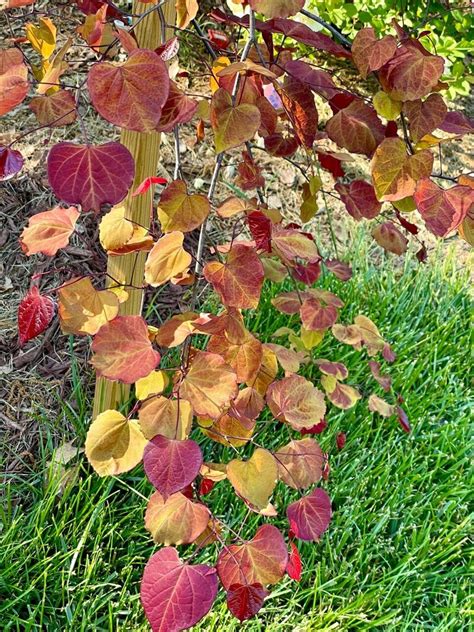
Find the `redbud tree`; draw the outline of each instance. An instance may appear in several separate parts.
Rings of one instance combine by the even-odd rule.
[[[362,398],[341,361],[319,357],[318,347],[325,336],[333,339],[336,357],[342,345],[351,346],[367,359],[368,409],[398,422],[409,433],[409,421],[384,366],[396,357],[375,324],[364,314],[340,323],[341,298],[317,284],[322,272],[346,282],[352,275],[350,264],[322,253],[307,225],[320,227],[331,215],[316,213],[325,195],[339,199],[355,221],[371,221],[371,237],[388,252],[401,256],[414,239],[419,260],[426,261],[425,229],[441,238],[456,231],[468,242],[473,242],[474,179],[466,173],[453,177],[443,174],[442,147],[473,131],[473,122],[458,111],[449,111],[443,97],[445,61],[422,46],[423,33],[411,32],[394,23],[380,39],[371,28],[360,29],[353,42],[304,8],[305,0],[240,0],[239,16],[220,4],[200,11],[197,0],[166,0],[116,4],[99,0],[76,0],[65,32],[64,6],[25,0],[7,0],[4,12],[8,43],[0,52],[0,115],[28,107],[37,119],[36,127],[16,131],[10,144],[0,147],[0,178],[5,181],[22,173],[21,138],[50,129],[45,169],[57,206],[31,215],[20,239],[25,255],[52,259],[87,218],[93,220],[100,245],[108,256],[108,268],[95,276],[50,268],[62,281],[54,287],[47,273],[34,276],[18,311],[19,345],[43,333],[57,316],[63,333],[91,337],[91,364],[104,388],[121,387],[96,405],[85,443],[86,458],[99,476],[117,476],[141,464],[154,490],[146,507],[145,526],[158,548],[145,566],[140,597],[152,630],[169,631],[193,627],[211,608],[221,585],[231,612],[241,621],[256,615],[273,585],[287,575],[298,582],[302,567],[298,541],[318,542],[331,522],[331,500],[325,488],[329,460],[314,437],[325,429],[328,408],[350,409]],[[304,177],[298,223],[268,204],[262,149],[276,161],[291,161]],[[272,298],[273,308],[299,324],[276,331],[277,343],[264,343],[246,327],[246,314],[257,311],[264,283],[293,285]],[[196,144],[207,143],[214,151],[213,171],[205,194],[196,192],[184,173],[179,150],[183,126]],[[235,492],[238,501],[261,520],[260,526],[244,540],[241,528],[213,510],[210,491],[216,486]],[[158,292],[169,284],[182,288],[182,309],[160,324],[141,317],[143,291]],[[182,38],[199,52],[208,91],[197,98],[189,88],[189,69],[179,64]],[[173,178],[158,177],[160,133],[176,148]],[[121,139],[96,144],[88,126],[89,116],[100,116]],[[237,162],[234,196],[215,196],[227,164]],[[355,154],[371,163],[369,179],[350,179],[345,167]],[[272,502],[277,485],[290,487],[293,499],[285,508]],[[205,288],[215,296],[212,311],[200,311]],[[309,364],[318,367],[317,385],[300,374]],[[272,524],[281,513],[288,518],[284,532]],[[322,123],[318,109],[323,101],[332,113]],[[280,437],[279,448],[265,446],[265,437]],[[209,238],[212,225],[220,226],[219,241]],[[196,563],[203,548],[212,563]],[[348,88],[345,70],[359,77]],[[331,187],[323,186],[321,173],[330,174]],[[342,450],[346,435],[339,433],[336,446]],[[230,446],[235,458],[222,460]]]

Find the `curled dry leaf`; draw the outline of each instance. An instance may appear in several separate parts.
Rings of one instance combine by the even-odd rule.
[[[310,382],[301,376],[295,375],[291,375],[271,384],[267,393],[267,402],[271,411],[275,417],[282,421],[286,421],[293,429],[298,430],[311,427],[316,423],[322,420],[326,411],[326,407],[323,393]]]
[[[206,506],[201,503],[194,502],[179,492],[171,495],[165,500],[157,490],[151,497],[148,503],[145,515],[145,527],[152,535],[155,542],[164,545],[177,544],[188,544],[194,542],[204,531],[208,525],[210,513]]]
[[[270,497],[275,487],[278,477],[278,473],[277,462],[270,452],[261,448],[257,448],[250,459],[246,461],[235,459],[230,462],[227,467],[227,476],[238,495],[245,499],[252,506],[259,510],[263,509],[268,505]]]
[[[379,413],[382,417],[390,417],[396,413],[396,407],[387,403],[385,400],[379,397],[375,394],[371,394],[368,401],[368,406],[370,411]]]
[[[129,420],[116,410],[107,410],[100,414],[92,423],[88,431],[85,444],[85,453],[90,463],[99,476],[116,475],[133,469],[142,459],[145,446],[147,442],[135,420]]]
[[[74,231],[76,222],[80,214],[75,207],[62,208],[58,206],[49,211],[42,212],[32,216],[29,220],[28,226],[23,230],[20,241],[23,252],[29,256],[33,254],[40,253],[50,256],[54,256],[58,250],[68,245],[70,237]]]
[[[144,320],[139,316],[118,316],[114,319],[102,326],[94,338],[92,345],[93,354],[91,362],[98,374],[112,380],[118,380],[130,384],[147,375],[156,368],[160,360],[160,354],[152,348],[148,335],[148,329]]]
[[[116,294],[108,290],[95,290],[89,277],[85,277],[69,281],[58,289],[58,312],[62,331],[67,334],[90,335],[95,335],[103,325],[111,321],[118,315],[119,307],[119,299]]]
[[[241,545],[231,545],[227,547],[220,553],[217,564],[217,570],[223,586],[227,590],[234,584],[247,584],[259,583],[263,585],[275,584],[284,576],[288,558],[288,553],[286,544],[280,531],[272,525],[264,524],[258,528],[255,537]]]

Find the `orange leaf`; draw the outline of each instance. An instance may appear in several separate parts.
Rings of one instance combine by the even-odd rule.
[[[226,336],[212,336],[207,347],[208,351],[221,355],[227,363],[235,372],[239,383],[243,382],[248,384],[254,380],[260,368],[263,354],[262,343],[247,331],[244,340],[232,341]]]
[[[96,335],[92,344],[93,356],[91,362],[99,375],[112,380],[118,380],[130,384],[147,375],[156,368],[160,360],[160,354],[152,348],[148,335],[148,330],[145,320],[139,316],[118,316],[112,321],[103,325]]]
[[[402,255],[407,251],[408,241],[398,228],[391,222],[385,222],[378,225],[372,230],[372,235],[376,242],[383,248],[388,251],[398,255]]]
[[[182,232],[176,231],[167,234],[160,238],[154,245],[147,258],[145,265],[145,281],[152,286],[155,287],[162,285],[176,276],[188,269],[192,261],[192,257],[183,247],[184,236]]]
[[[393,57],[397,48],[397,41],[395,37],[391,35],[387,35],[378,40],[376,36],[375,31],[372,27],[366,27],[357,32],[353,42],[351,50],[354,62],[363,78],[366,78],[369,72],[377,70]]]
[[[326,411],[326,407],[323,393],[310,382],[301,376],[294,374],[271,384],[267,393],[267,402],[273,415],[282,421],[286,421],[290,426],[296,430],[300,430],[303,428],[309,428],[322,420]]]
[[[176,21],[178,28],[183,29],[187,28],[192,20],[196,17],[199,7],[197,0],[176,0],[176,10],[177,14]]]
[[[247,419],[238,419],[228,414],[224,414],[215,420],[210,420],[202,418],[197,419],[203,433],[212,440],[223,445],[238,447],[245,445],[251,437],[254,431],[255,425],[254,421]]]
[[[102,326],[116,317],[119,310],[119,300],[116,294],[108,290],[97,291],[93,286],[89,277],[84,277],[74,281],[69,281],[58,289],[58,309],[61,328],[64,333],[95,335]]]
[[[399,138],[386,138],[376,149],[371,165],[373,182],[377,198],[381,200],[397,201],[412,195],[415,191],[417,180],[430,175],[433,164],[433,155],[426,149],[411,156],[407,154],[405,143]]]
[[[148,503],[145,515],[145,527],[152,535],[155,542],[163,545],[176,544],[188,544],[194,542],[207,527],[210,515],[209,510],[203,504],[194,502],[179,492],[171,495],[165,501],[159,492],[155,491]]]
[[[206,279],[212,284],[214,289],[219,295],[226,306],[244,309],[257,307],[264,278],[263,266],[254,250],[246,246],[236,243],[231,249],[224,264],[214,261],[207,263],[203,272]]]
[[[216,354],[198,351],[194,357],[190,368],[179,388],[179,395],[190,402],[196,414],[217,418],[237,393],[237,377],[230,367],[226,364],[222,357]]]
[[[162,193],[158,207],[158,216],[163,232],[179,231],[188,232],[193,230],[201,225],[207,217],[210,211],[210,204],[208,199],[203,195],[198,194],[188,195],[186,184],[181,180],[176,180],[169,185]]]
[[[159,396],[144,402],[139,411],[139,423],[143,433],[147,439],[151,439],[159,434],[170,439],[174,439],[183,440],[187,438],[191,430],[193,417],[190,403],[184,399],[176,400],[161,396]]]
[[[0,116],[4,115],[22,102],[28,92],[29,84],[27,79],[28,75],[28,70],[23,60],[23,56],[20,50],[15,48],[0,50]]]
[[[35,115],[38,121],[42,125],[46,125],[52,127],[58,127],[65,126],[75,121],[77,113],[76,110],[76,103],[73,94],[66,90],[61,90],[48,96],[42,96],[33,98],[28,105]]]
[[[28,225],[23,231],[20,240],[22,249],[28,256],[38,253],[42,253],[48,256],[54,256],[58,250],[68,245],[70,236],[74,231],[76,222],[80,214],[75,207],[62,208],[58,206],[49,211],[42,212],[35,215],[30,218]]]

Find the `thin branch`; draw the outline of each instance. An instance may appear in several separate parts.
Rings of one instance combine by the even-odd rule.
[[[303,9],[299,12],[306,17],[318,23],[331,33],[332,35],[346,47],[350,49],[351,47],[351,42],[337,29],[328,23],[318,16],[305,9]]]

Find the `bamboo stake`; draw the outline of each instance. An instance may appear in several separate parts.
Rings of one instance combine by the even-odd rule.
[[[135,178],[127,198],[119,204],[126,207],[126,217],[143,226],[150,226],[150,199],[148,195],[131,197],[131,192],[147,177],[156,175],[160,151],[160,133],[141,133],[122,129],[120,141],[131,153],[135,161]],[[141,252],[108,258],[107,272],[111,277],[136,287],[141,287],[143,283],[146,253]],[[104,410],[117,408],[129,398],[130,386],[98,377],[96,384],[93,411],[93,419]],[[137,24],[134,33],[140,48],[154,49],[165,40],[173,35],[172,29],[163,29],[158,11],[153,11]],[[121,304],[120,313],[124,315],[141,315],[143,303],[143,290],[128,288],[129,296],[127,301]],[[162,15],[166,24],[174,24],[176,17],[175,2],[166,2],[162,8]],[[133,5],[133,14],[138,15],[150,10],[151,4],[135,1]],[[114,283],[109,278],[108,284]]]

